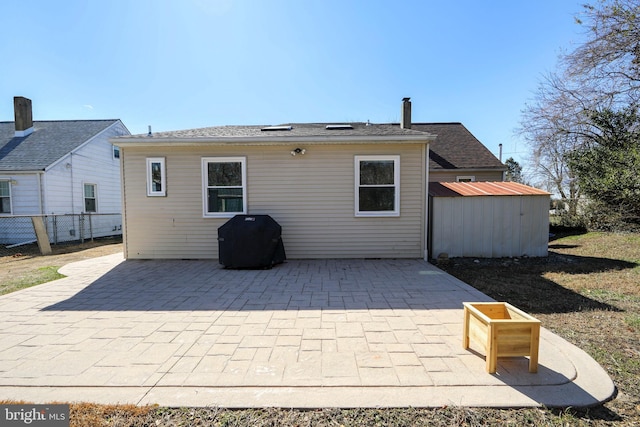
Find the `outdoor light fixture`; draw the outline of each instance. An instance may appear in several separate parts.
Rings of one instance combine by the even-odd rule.
[[[296,148],[290,152],[292,156],[300,155],[304,155],[306,151],[306,149],[302,148]]]

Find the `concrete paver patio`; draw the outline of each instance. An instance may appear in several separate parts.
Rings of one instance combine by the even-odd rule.
[[[462,301],[492,301],[486,295],[421,260],[293,260],[269,270],[224,270],[214,261],[123,261],[121,253],[66,265],[61,271],[67,278],[0,297],[0,398],[39,402],[62,401],[90,401],[102,403],[157,403],[164,406],[281,407],[380,407],[401,406],[432,407],[446,405],[483,406],[589,406],[607,400],[615,394],[614,385],[603,369],[581,350],[543,328],[541,333],[539,373],[529,374],[527,358],[500,358],[496,375],[485,373],[485,358],[478,348],[462,349]]]

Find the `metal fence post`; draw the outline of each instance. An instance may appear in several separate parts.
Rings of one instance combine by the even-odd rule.
[[[57,221],[57,217],[56,215],[52,215],[53,228],[53,232],[54,244],[57,244],[58,242],[58,234]]]
[[[89,228],[90,238],[92,242],[94,241],[93,228],[92,218],[92,214],[90,213],[88,213],[89,221]]]
[[[79,214],[79,227],[80,239],[81,243],[84,243],[84,214],[80,213],[82,214]]]

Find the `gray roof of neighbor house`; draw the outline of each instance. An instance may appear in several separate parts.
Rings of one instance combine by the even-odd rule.
[[[34,132],[24,137],[15,137],[15,122],[0,122],[0,171],[36,171],[43,170],[90,139],[118,121],[118,118],[108,120],[83,120],[33,121]]]
[[[505,166],[462,124],[455,123],[412,123],[412,129],[436,134],[437,138],[430,143],[430,170],[461,169],[507,170]]]
[[[235,143],[255,142],[255,143],[280,141],[284,142],[297,140],[304,141],[336,141],[342,138],[346,140],[399,139],[428,141],[436,136],[421,131],[405,129],[389,124],[373,124],[360,122],[336,123],[291,123],[275,125],[234,125],[162,132],[154,132],[150,135],[142,134],[119,137],[112,139],[117,144],[121,143],[186,142],[212,142]]]

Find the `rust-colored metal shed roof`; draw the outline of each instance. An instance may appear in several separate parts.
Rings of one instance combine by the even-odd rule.
[[[429,182],[429,195],[437,197],[498,196],[514,196],[537,195],[551,195],[548,192],[522,184],[513,182]]]

